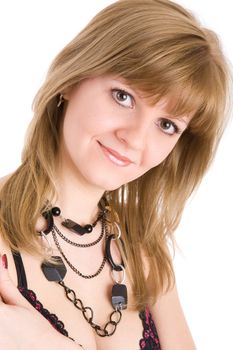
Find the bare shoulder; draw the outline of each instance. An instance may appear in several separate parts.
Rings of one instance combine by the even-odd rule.
[[[1,178],[0,179],[0,192],[2,188],[8,179],[10,178],[11,174],[5,176]]]
[[[0,254],[3,254],[5,249],[6,249],[6,246],[2,238],[2,234],[0,230]],[[1,189],[4,184],[8,178],[8,176],[7,176],[0,178],[0,192],[1,190]],[[0,204],[1,206],[1,202]]]
[[[9,255],[10,250],[8,246],[5,241],[4,241],[2,236],[2,232],[0,230],[0,253],[1,255],[5,254]],[[5,177],[0,179],[0,191],[1,189],[8,177]]]
[[[0,232],[0,255],[6,254],[7,255],[8,263],[8,267],[9,273],[14,283],[15,281],[15,284],[17,280],[15,268],[12,253],[10,248],[8,245],[3,239],[1,231]],[[0,190],[9,177],[11,175],[8,175],[0,179]]]
[[[192,336],[185,318],[179,298],[176,286],[174,288],[165,293],[160,296],[155,305],[151,307],[151,312],[156,325],[160,340],[161,344],[161,348],[164,350],[197,350],[193,340]]]
[[[14,282],[15,280],[16,282],[16,273],[14,265],[12,252],[8,244],[3,240],[2,234],[0,231],[0,256],[1,256],[6,253],[8,262],[8,267],[9,273]]]
[[[161,293],[156,303],[152,306],[150,308],[151,313],[156,325],[161,345],[162,350],[196,350],[196,348],[183,311],[176,286],[175,286],[167,292]],[[141,250],[142,261],[144,268],[145,277],[147,278],[149,273],[149,262],[144,251]],[[168,252],[170,254],[169,249]]]

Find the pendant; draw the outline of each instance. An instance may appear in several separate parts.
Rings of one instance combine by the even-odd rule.
[[[94,227],[90,224],[85,225],[84,227],[73,221],[69,219],[65,219],[62,223],[62,225],[70,230],[75,233],[76,233],[80,235],[84,235],[84,234],[92,232],[93,228]]]
[[[127,307],[127,289],[126,285],[116,283],[118,284],[114,284],[112,288],[112,305],[115,310],[119,310],[126,309]]]
[[[52,257],[56,262],[57,263],[49,262],[44,262],[41,264],[41,268],[43,272],[44,275],[48,281],[53,281],[58,282],[63,280],[67,272],[66,266],[65,266],[63,261],[60,256],[52,256]]]

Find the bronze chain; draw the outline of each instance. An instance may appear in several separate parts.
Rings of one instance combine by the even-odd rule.
[[[84,306],[82,300],[77,298],[75,291],[71,289],[65,285],[64,281],[59,281],[58,283],[64,288],[67,299],[71,302],[72,302],[75,307],[82,312],[83,315],[86,320],[91,326],[99,336],[104,337],[113,335],[115,333],[117,326],[121,320],[122,314],[120,309],[116,309],[111,313],[109,317],[109,321],[107,322],[106,323],[104,327],[102,327],[98,325],[93,322],[94,313],[91,307],[87,306]]]
[[[104,224],[103,222],[104,218],[102,218],[102,224],[101,233],[99,237],[94,241],[90,243],[82,244],[80,244],[70,240],[65,236],[62,233],[54,223],[53,227],[58,235],[65,241],[70,244],[77,247],[84,248],[90,247],[95,245],[100,242],[104,235]]]
[[[76,268],[68,259],[64,253],[60,245],[56,236],[56,233],[53,227],[52,232],[52,234],[55,244],[59,251],[62,256],[71,269],[77,274],[81,277],[86,279],[90,279],[95,277],[100,274],[104,267],[107,260],[106,256],[105,258],[105,255],[100,266],[98,270],[93,274],[89,275],[85,275]]]

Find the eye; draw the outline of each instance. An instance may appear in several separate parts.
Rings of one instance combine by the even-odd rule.
[[[133,108],[134,104],[134,98],[128,93],[124,90],[120,89],[112,89],[112,91],[111,92],[113,97],[116,102],[124,107],[129,108]]]
[[[178,126],[173,122],[171,120],[162,118],[161,120],[160,120],[156,123],[161,130],[165,133],[170,135],[179,134],[182,132]]]

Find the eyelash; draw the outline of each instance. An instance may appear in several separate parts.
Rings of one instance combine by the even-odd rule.
[[[169,119],[163,118],[162,118],[157,122],[156,123],[156,124],[162,131],[163,132],[169,136],[173,136],[175,134],[181,134],[182,132],[182,131],[178,126],[178,125]],[[172,133],[166,132],[166,130],[161,127],[161,123],[165,123],[163,122],[168,123],[174,128],[174,132]]]
[[[135,101],[133,96],[126,91],[122,89],[117,88],[113,88],[112,90],[111,88],[111,92],[112,96],[116,102],[120,105],[125,108],[133,108],[134,104],[134,100]],[[131,101],[131,106],[127,106],[122,103],[125,101],[119,101],[117,97],[114,95],[119,93],[125,95],[129,97]]]
[[[133,108],[135,101],[133,96],[126,91],[122,89],[116,88],[112,88],[111,91],[112,96],[117,103],[121,106],[125,108]],[[161,131],[169,136],[173,136],[175,134],[181,134],[182,132],[182,131],[178,126],[178,125],[169,119],[163,118],[161,118],[158,122],[154,123],[161,129]],[[115,94],[117,94],[120,93],[129,97],[131,101],[132,101],[131,106],[126,106],[122,103],[125,101],[119,101]],[[165,123],[163,122],[168,123],[174,128],[174,132],[172,133],[167,132],[161,127],[161,123]]]

